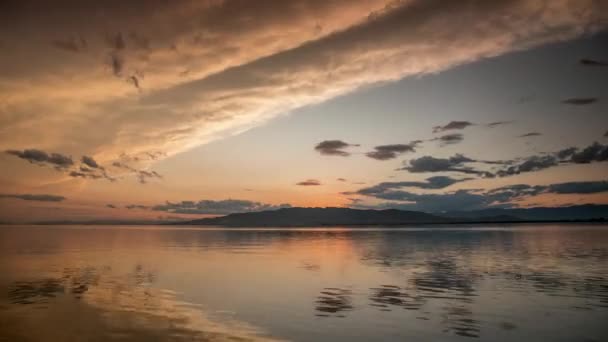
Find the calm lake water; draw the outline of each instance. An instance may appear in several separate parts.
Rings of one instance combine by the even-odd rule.
[[[270,230],[198,229],[178,227],[0,226],[0,341],[96,341],[119,340],[154,341],[219,341],[262,340],[335,341],[608,341],[608,225],[520,225],[466,228],[390,229],[324,229]]]

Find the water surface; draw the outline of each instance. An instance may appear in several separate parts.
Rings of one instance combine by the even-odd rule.
[[[608,337],[608,225],[520,225],[508,226],[406,229],[203,229],[179,227],[0,226],[0,340],[13,341],[167,341],[236,341],[259,340],[334,341],[606,341]]]

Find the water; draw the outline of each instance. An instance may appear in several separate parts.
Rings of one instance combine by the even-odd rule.
[[[156,227],[0,226],[0,341],[102,341],[115,340],[156,341],[225,341],[260,340],[337,341],[608,341],[608,225],[564,225],[526,226],[520,225],[478,228],[245,230]]]

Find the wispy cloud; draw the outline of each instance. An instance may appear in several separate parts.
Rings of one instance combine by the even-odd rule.
[[[598,60],[585,58],[580,60],[580,64],[581,64],[585,66],[600,67],[604,67],[608,66],[608,62],[606,61],[604,61]]]
[[[321,182],[319,180],[313,179],[306,179],[308,180],[301,181],[297,183],[296,184],[296,185],[303,186],[317,186],[321,185]]]
[[[587,105],[592,104],[598,101],[598,99],[593,97],[583,97],[579,98],[571,98],[563,100],[562,103],[572,105]]]
[[[439,137],[431,139],[431,141],[438,141],[441,147],[442,146],[451,145],[459,143],[464,140],[464,138],[463,134],[457,133],[452,133],[454,134],[449,134],[443,135]]]
[[[474,124],[468,121],[452,121],[447,124],[442,126],[437,126],[433,127],[433,133],[444,132],[442,131],[451,130],[461,130],[466,128],[467,127],[474,125]]]
[[[5,36],[11,39],[54,41],[80,31],[87,41],[87,53],[72,54],[68,62],[64,52],[53,47],[48,51],[36,45],[11,44],[20,50],[5,57],[6,81],[3,89],[8,107],[30,115],[20,115],[0,137],[0,148],[6,148],[15,141],[24,141],[50,129],[57,133],[47,137],[40,148],[62,148],[78,140],[81,155],[100,150],[96,155],[101,163],[111,163],[121,152],[140,153],[159,149],[171,155],[220,138],[247,130],[286,112],[333,98],[376,83],[395,81],[405,77],[437,72],[459,65],[546,43],[569,39],[604,28],[608,16],[604,2],[555,0],[551,1],[474,1],[466,3],[434,0],[412,0],[388,6],[393,1],[367,0],[310,2],[299,0],[263,6],[234,2],[200,3],[174,2],[170,5],[159,3],[144,6],[137,2],[119,6],[108,5],[103,20],[93,15],[98,7],[75,4],[71,7],[41,5],[49,15],[37,19],[31,33],[18,34],[9,24]],[[141,90],[107,76],[130,77],[137,69],[146,73],[146,90]],[[33,67],[17,56],[45,56],[46,63]],[[6,24],[18,20],[23,13],[8,10],[0,17]],[[109,24],[124,33],[112,33],[102,43],[92,37],[103,37]],[[225,25],[229,16],[243,25]],[[75,17],[91,19],[84,24]],[[135,38],[123,32],[138,32]],[[179,76],[184,69],[190,70],[186,76]],[[138,13],[138,20],[132,20],[132,13]],[[38,108],[49,109],[38,114]],[[98,64],[105,57],[106,65]],[[48,78],[50,71],[58,74]]]
[[[60,202],[66,199],[64,196],[53,195],[47,194],[0,194],[0,198],[11,198],[24,200],[29,201],[52,202]]]
[[[530,133],[526,133],[518,136],[518,137],[523,138],[530,137],[534,137],[541,136],[542,134],[538,132],[528,132]]]

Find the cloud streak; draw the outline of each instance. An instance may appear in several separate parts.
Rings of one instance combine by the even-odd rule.
[[[61,202],[67,199],[63,196],[54,195],[46,194],[0,194],[0,198],[11,198],[24,200],[29,201],[52,202]]]
[[[204,214],[215,215],[221,215],[235,213],[253,212],[269,210],[274,210],[292,207],[288,204],[283,204],[275,205],[253,201],[245,200],[228,199],[226,200],[211,200],[189,201],[183,201],[174,203],[169,202],[151,207],[151,210],[156,211],[162,211],[177,214],[187,214],[200,215]]]
[[[53,32],[54,36],[66,37],[80,26],[87,43],[87,53],[70,54],[70,61],[65,61],[65,52],[51,47],[58,55],[45,50],[11,51],[4,66],[6,73],[14,81],[2,85],[10,108],[31,114],[22,116],[1,131],[0,148],[16,141],[28,144],[27,138],[49,129],[57,133],[47,137],[41,147],[65,147],[72,141],[79,141],[83,154],[100,150],[99,162],[111,163],[121,151],[140,153],[159,149],[170,155],[252,128],[286,112],[333,98],[373,84],[395,81],[405,77],[438,72],[459,65],[546,43],[575,38],[583,32],[593,32],[605,27],[608,10],[603,2],[554,0],[539,2],[515,0],[457,2],[433,0],[409,0],[387,6],[388,1],[303,1],[287,2],[255,7],[256,16],[237,27],[225,24],[228,14],[236,16],[236,20],[253,12],[253,5],[227,2],[194,4],[178,1],[169,6],[160,3],[140,9],[138,3],[108,9],[112,23],[124,32],[145,32],[141,37],[153,37],[144,44],[128,34],[111,34],[107,42],[97,43],[88,37],[99,37],[107,24],[92,16],[72,14],[98,10],[93,5],[90,9],[43,5],[46,16],[37,21],[37,27],[17,37],[34,40],[54,22],[63,22],[67,32]],[[146,91],[118,82],[110,76],[132,75],[137,69],[146,73]],[[22,65],[21,55],[39,56],[48,55],[48,62],[35,67]],[[3,17],[8,24],[17,20],[19,13],[8,10]],[[108,58],[108,65],[90,68],[103,57]],[[38,114],[30,108],[48,108],[52,113]],[[75,17],[91,17],[84,27]],[[62,70],[53,78],[46,77],[49,70]],[[138,21],[132,21],[125,13],[138,13]],[[185,77],[179,75],[185,68],[191,71]],[[170,32],[158,31],[160,27],[171,27]],[[165,13],[160,20],[155,13]],[[300,31],[293,27],[308,27]],[[319,31],[319,17],[323,22]]]

